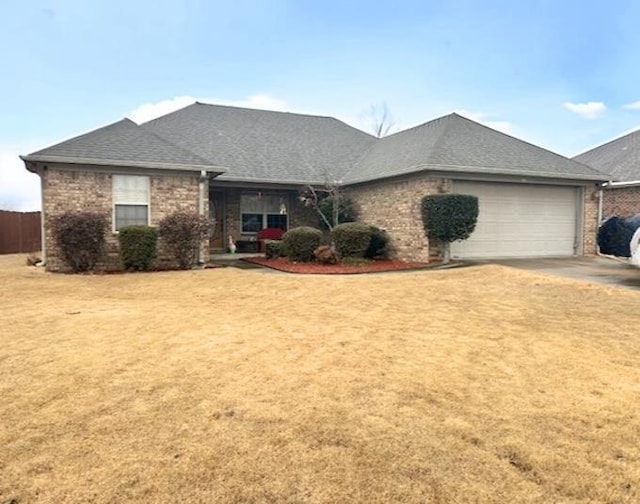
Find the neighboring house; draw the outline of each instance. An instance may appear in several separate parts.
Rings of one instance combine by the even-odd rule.
[[[604,185],[602,217],[606,218],[614,215],[626,217],[640,213],[640,130],[633,132],[576,156],[574,159],[611,175],[610,182]]]
[[[426,260],[439,254],[439,245],[425,239],[419,206],[424,195],[451,191],[477,195],[480,201],[479,224],[469,240],[452,245],[452,256],[468,258],[595,254],[598,184],[610,178],[590,167],[453,114],[379,139],[332,118],[197,103],[139,126],[127,119],[23,157],[28,170],[41,175],[46,259],[49,270],[61,268],[48,226],[51,217],[67,210],[93,210],[108,213],[113,233],[109,236],[111,265],[117,265],[116,233],[121,226],[138,223],[156,225],[162,217],[180,208],[209,213],[217,225],[209,246],[212,252],[224,250],[228,235],[238,242],[250,244],[260,229],[267,227],[289,228],[318,222],[313,212],[302,206],[297,195],[304,186],[338,182],[359,207],[360,219],[388,230],[398,256],[403,259]]]

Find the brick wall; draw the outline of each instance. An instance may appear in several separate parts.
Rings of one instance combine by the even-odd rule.
[[[583,236],[583,255],[595,255],[597,251],[597,232],[599,223],[598,220],[598,187],[594,186],[585,187],[584,192]]]
[[[417,175],[398,179],[380,181],[358,186],[349,187],[346,191],[346,195],[354,200],[358,208],[360,220],[387,230],[391,238],[391,244],[397,257],[404,260],[412,260],[427,261],[431,258],[438,257],[440,253],[440,245],[429,242],[424,233],[421,214],[421,200],[424,195],[451,191],[451,182],[442,178],[423,175]]]
[[[603,217],[617,216],[626,217],[632,216],[640,213],[640,186],[632,187],[608,188],[603,191]]]
[[[50,222],[53,217],[68,211],[89,211],[103,213],[107,216],[108,223],[107,248],[105,258],[99,265],[100,269],[117,269],[121,267],[118,255],[117,234],[113,233],[112,176],[109,172],[103,171],[62,168],[56,168],[51,166],[42,173],[43,200],[45,224],[46,262],[48,271],[64,271],[68,269],[60,259],[53,240]],[[199,175],[189,173],[182,175],[150,175],[150,224],[155,227],[162,218],[176,210],[185,210],[198,211]],[[170,263],[171,259],[165,254],[159,242],[159,262]],[[205,186],[205,211],[207,211],[207,190]]]

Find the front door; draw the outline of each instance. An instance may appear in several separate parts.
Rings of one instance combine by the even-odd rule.
[[[209,212],[213,230],[210,240],[210,250],[225,250],[224,233],[224,193],[220,191],[214,191],[210,193],[209,208]]]

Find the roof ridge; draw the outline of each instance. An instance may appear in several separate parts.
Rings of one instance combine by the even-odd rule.
[[[638,128],[630,132],[614,138],[604,143],[587,150],[577,155],[572,158],[573,159],[586,155],[595,151],[599,150],[617,143],[623,140],[627,140],[633,137],[634,138],[640,134],[640,126]]]
[[[127,124],[131,123],[134,125],[136,124],[128,118],[124,118],[119,120],[91,130],[85,133],[82,133],[66,140],[61,141],[49,146],[34,152],[29,155],[36,154],[42,151],[51,149],[60,146],[64,144],[69,144],[80,140],[83,138],[102,130],[113,127],[119,124],[123,123]]]
[[[194,103],[174,112],[176,112],[192,106],[199,105],[210,107],[215,107],[258,112],[281,114],[316,118],[331,119],[338,121],[343,122],[333,116],[312,114],[295,112],[276,110],[269,109],[255,108],[244,106],[221,104],[209,103],[198,101],[196,100]],[[165,115],[172,114],[170,113]]]
[[[508,133],[503,132],[474,120],[455,113],[451,115],[455,115],[461,119],[488,130],[494,133],[501,135],[543,151],[556,157],[571,161],[576,162],[573,158],[568,157],[541,146],[514,136]],[[606,175],[592,167],[578,162],[578,163],[591,169],[601,174]]]
[[[146,134],[153,136],[172,148],[179,151],[190,155],[199,160],[203,162],[204,165],[209,165],[213,166],[210,160],[208,160],[187,148],[182,146],[178,145],[162,136],[146,128],[141,125],[136,124],[137,128],[138,128]]]

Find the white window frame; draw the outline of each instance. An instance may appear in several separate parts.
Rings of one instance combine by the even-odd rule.
[[[116,222],[116,206],[147,206],[147,216],[146,223],[140,225],[150,225],[151,207],[150,203],[151,197],[151,187],[150,176],[146,175],[118,174],[114,174],[112,177],[112,230],[114,233],[118,233]],[[116,181],[128,178],[135,178],[140,179],[145,179],[146,183],[146,201],[132,199],[125,202],[117,201],[117,195],[116,186],[118,182]]]

